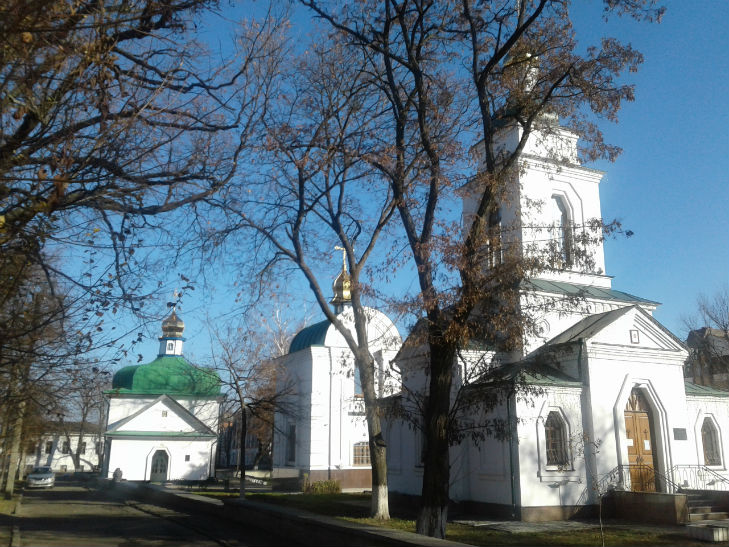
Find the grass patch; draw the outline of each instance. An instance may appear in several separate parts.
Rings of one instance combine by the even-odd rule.
[[[415,521],[407,518],[398,518],[398,508],[391,505],[391,514],[395,517],[386,522],[369,518],[370,494],[322,494],[318,495],[298,494],[257,493],[247,495],[247,499],[305,510],[318,514],[340,518],[347,521],[415,533]],[[601,544],[599,527],[560,531],[515,533],[450,523],[447,530],[447,539],[458,542],[480,546],[517,546],[522,545],[545,546],[592,546]],[[687,537],[685,533],[668,530],[657,527],[653,530],[648,528],[631,529],[629,525],[609,525],[605,526],[605,546],[653,545],[676,545],[684,547],[700,547],[706,544]]]
[[[4,498],[0,499],[0,514],[11,515],[15,508],[17,500],[17,496],[13,496],[13,498],[9,500],[5,499]]]

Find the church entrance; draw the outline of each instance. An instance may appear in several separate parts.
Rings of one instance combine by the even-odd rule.
[[[655,471],[656,467],[656,455],[653,444],[654,440],[651,410],[641,389],[633,388],[624,412],[629,462],[629,472],[632,491],[653,492],[657,491]]]
[[[154,454],[152,459],[150,481],[155,482],[163,482],[167,480],[168,456],[165,450],[157,450]]]

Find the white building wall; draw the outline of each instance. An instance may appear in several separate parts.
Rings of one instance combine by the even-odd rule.
[[[168,455],[168,480],[204,480],[209,477],[210,469],[209,462],[214,461],[214,448],[215,440],[159,439],[150,440],[140,439],[116,439],[106,441],[111,443],[111,453],[109,458],[107,478],[112,478],[114,470],[118,468],[122,470],[124,480],[149,481],[152,457],[157,450],[165,450]],[[185,456],[190,456],[189,461],[185,461]]]
[[[687,410],[688,438],[696,440],[689,445],[692,450],[687,455],[686,463],[698,465],[706,465],[702,440],[701,429],[705,418],[711,419],[717,429],[721,461],[720,465],[709,468],[723,477],[729,478],[729,419],[729,398],[724,397],[689,396],[686,398]]]
[[[43,436],[36,446],[34,452],[26,454],[24,462],[26,469],[42,466],[51,466],[55,472],[74,472],[74,467],[72,455],[76,452],[79,440],[79,435],[70,435],[70,453],[64,455],[63,448],[66,441],[66,436],[61,434],[49,434]],[[77,471],[93,471],[99,464],[99,455],[96,450],[96,445],[98,441],[103,452],[103,441],[93,434],[84,435],[83,440],[86,444],[86,449],[80,456],[80,464],[84,468]],[[50,442],[50,451],[45,450]]]

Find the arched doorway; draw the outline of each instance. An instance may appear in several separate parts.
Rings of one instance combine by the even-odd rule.
[[[652,411],[642,390],[637,388],[633,388],[624,411],[626,436],[628,452],[629,470],[631,486],[631,491],[644,491],[653,492],[658,491],[655,470],[657,466],[657,456],[654,444],[656,438],[653,429]]]
[[[157,450],[154,454],[152,458],[151,466],[150,481],[155,482],[163,482],[167,480],[168,460],[169,459],[165,450]]]

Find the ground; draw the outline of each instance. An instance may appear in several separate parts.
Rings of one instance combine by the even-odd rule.
[[[159,506],[129,500],[107,485],[98,486],[93,482],[59,478],[55,488],[46,490],[27,490],[23,493],[22,504],[12,524],[19,529],[20,545],[75,546],[101,545],[106,546],[176,546],[181,544],[203,547],[219,545],[228,546],[261,546],[291,544],[290,540],[275,536],[269,530],[242,528],[227,520],[208,517],[202,519],[197,516]],[[0,515],[1,544],[7,545],[10,520],[6,515]]]

